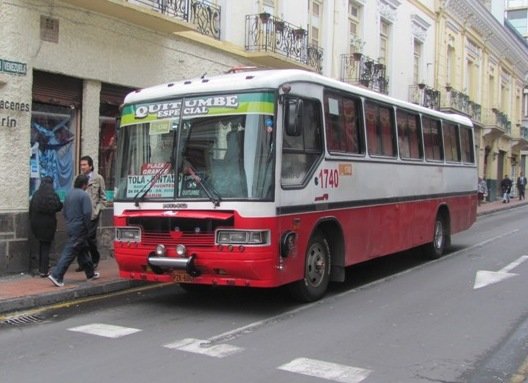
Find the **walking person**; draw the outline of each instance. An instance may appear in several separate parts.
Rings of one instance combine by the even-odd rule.
[[[32,231],[39,243],[39,273],[41,277],[47,277],[49,270],[49,255],[51,247],[51,243],[53,242],[57,226],[57,222],[56,213],[62,209],[63,205],[53,187],[53,178],[46,176],[41,179],[40,187],[33,195],[30,202],[29,211],[30,226]]]
[[[505,203],[509,203],[510,201],[510,196],[512,184],[512,180],[508,178],[508,175],[505,175],[503,179],[500,184],[502,193],[503,193],[503,198],[502,202]]]
[[[480,206],[482,201],[484,200],[487,195],[488,191],[487,184],[485,179],[479,177],[478,182],[477,188],[478,198],[478,206]]]
[[[106,205],[105,182],[103,177],[94,170],[93,159],[89,156],[83,156],[80,160],[80,167],[81,173],[87,176],[89,180],[87,189],[86,190],[90,197],[92,205],[91,224],[88,239],[88,248],[94,268],[95,270],[97,268],[100,258],[100,254],[97,247],[97,230],[102,210]],[[82,265],[81,265],[75,270],[78,272],[83,271]]]
[[[521,171],[519,178],[518,176],[517,181],[517,183],[516,183],[519,195],[519,200],[524,200],[525,198],[525,191],[527,180],[527,179]]]
[[[68,268],[73,261],[76,256],[80,265],[82,266],[88,280],[98,279],[100,275],[94,271],[93,265],[91,260],[87,253],[87,240],[90,229],[91,222],[92,208],[89,195],[85,191],[88,185],[88,177],[84,175],[78,175],[74,182],[74,189],[67,196],[64,202],[64,208],[63,212],[66,222],[68,238],[61,254],[59,261],[48,277],[55,286],[60,287],[64,286],[63,278]]]

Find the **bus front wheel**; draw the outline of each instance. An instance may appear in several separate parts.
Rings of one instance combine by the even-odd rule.
[[[443,216],[439,214],[436,218],[434,228],[433,241],[429,243],[424,246],[424,251],[427,258],[432,259],[437,259],[441,257],[444,253],[450,241],[449,236],[447,223]]]
[[[290,292],[294,299],[304,302],[309,302],[317,300],[323,297],[326,292],[330,278],[330,250],[327,241],[320,233],[316,233],[311,238],[308,246],[305,259],[304,278],[290,285]]]

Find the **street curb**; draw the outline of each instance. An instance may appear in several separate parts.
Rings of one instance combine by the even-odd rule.
[[[477,212],[477,216],[482,216],[491,214],[496,213],[502,211],[509,210],[520,207],[528,205],[528,203],[517,203],[519,204],[515,204],[507,206],[496,208],[491,210],[478,213]]]
[[[70,289],[66,289],[58,288],[60,291],[14,298],[5,300],[0,303],[0,314],[32,309],[38,307],[46,306],[82,298],[106,294],[124,290],[144,285],[146,282],[127,280],[117,280],[119,281],[110,282],[97,285],[89,282],[85,285]]]

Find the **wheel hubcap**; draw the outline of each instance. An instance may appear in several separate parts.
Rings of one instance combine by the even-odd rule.
[[[324,278],[326,270],[326,253],[320,244],[315,244],[309,249],[306,270],[306,279],[308,283],[312,286],[316,287],[320,285]]]
[[[440,249],[442,246],[444,238],[443,230],[443,226],[441,221],[437,221],[435,231],[435,236],[434,240],[435,248]]]

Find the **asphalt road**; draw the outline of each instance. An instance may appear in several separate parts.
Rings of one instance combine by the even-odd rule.
[[[437,261],[423,261],[418,251],[405,252],[347,269],[347,283],[334,285],[326,298],[313,304],[301,305],[289,300],[284,290],[217,289],[201,294],[187,294],[177,286],[152,287],[56,307],[34,315],[28,325],[3,325],[0,329],[0,382],[146,382],[315,382],[373,383],[456,382],[509,382],[528,356],[528,285],[527,206],[479,218],[471,230],[453,237],[454,251]]]

